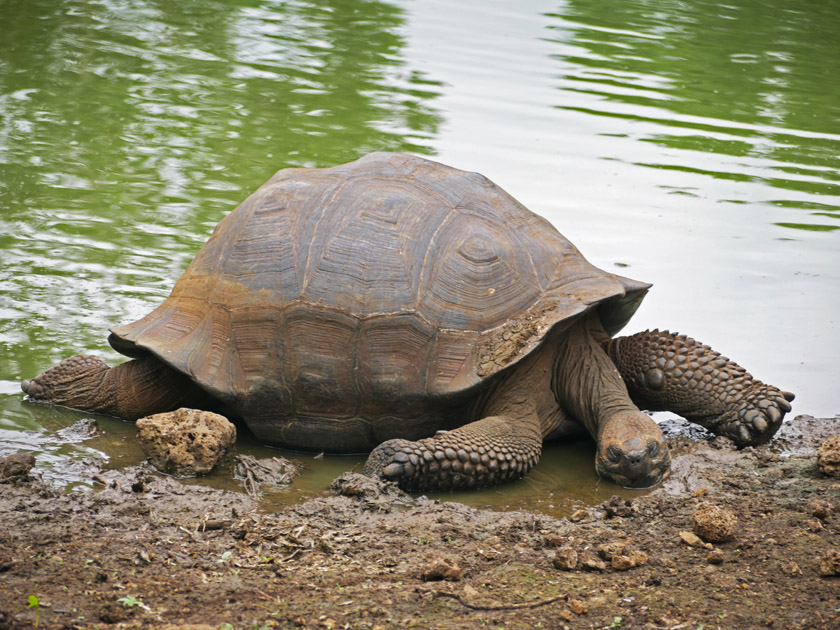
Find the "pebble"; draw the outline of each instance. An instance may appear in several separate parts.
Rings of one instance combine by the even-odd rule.
[[[817,458],[818,469],[823,475],[835,477],[840,477],[840,435],[836,435],[822,443],[818,451]]]
[[[820,575],[825,577],[840,576],[840,550],[836,549],[831,549],[820,558],[818,562],[818,571]]]
[[[724,542],[730,540],[734,537],[738,521],[734,514],[728,510],[712,503],[701,503],[696,509],[692,518],[694,533],[709,542]]]
[[[578,555],[576,551],[570,547],[563,547],[557,551],[552,561],[554,567],[561,570],[573,570],[577,567],[578,559]]]
[[[439,556],[432,556],[428,561],[421,574],[422,581],[439,581],[443,580],[450,581],[460,581],[463,576],[463,570],[454,562]]]

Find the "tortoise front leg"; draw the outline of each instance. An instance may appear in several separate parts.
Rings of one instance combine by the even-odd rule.
[[[645,409],[671,411],[716,433],[730,438],[740,447],[768,442],[781,425],[784,415],[790,411],[794,395],[759,381],[739,365],[703,344],[683,335],[653,330],[605,341],[603,345],[620,372],[634,401]]]
[[[493,485],[521,478],[535,466],[541,454],[542,440],[538,416],[532,409],[530,416],[521,417],[493,416],[484,418],[451,431],[442,431],[432,437],[415,441],[392,439],[381,444],[371,452],[364,469],[364,474],[394,481],[404,490],[415,491],[455,490]]]

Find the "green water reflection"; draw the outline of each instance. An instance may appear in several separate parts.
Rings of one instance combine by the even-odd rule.
[[[742,1],[723,5],[713,2],[582,2],[574,0],[559,13],[551,13],[553,36],[566,47],[557,57],[565,71],[557,78],[564,95],[582,94],[598,100],[584,107],[577,98],[561,98],[557,108],[581,111],[594,116],[622,118],[637,124],[640,140],[681,152],[672,163],[639,163],[647,167],[701,174],[720,179],[763,182],[779,190],[782,199],[766,202],[794,204],[786,196],[797,192],[823,196],[840,196],[838,142],[840,130],[840,48],[837,37],[839,5],[835,2]],[[837,214],[811,213],[808,222],[784,222],[776,225],[807,230],[832,230],[840,227]],[[733,157],[733,163],[707,159],[709,155]],[[650,134],[645,123],[658,127]],[[708,167],[726,165],[726,170]]]

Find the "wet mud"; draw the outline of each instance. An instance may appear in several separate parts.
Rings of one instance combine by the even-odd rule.
[[[25,457],[7,464],[0,488],[0,628],[245,628],[461,628],[840,628],[840,479],[819,472],[816,453],[823,442],[838,433],[838,420],[799,416],[786,423],[771,445],[735,451],[725,439],[669,433],[673,459],[671,476],[655,492],[628,501],[617,497],[562,519],[534,512],[499,512],[406,494],[391,486],[349,473],[337,479],[329,493],[270,514],[261,508],[260,492],[230,492],[182,482],[162,475],[145,465],[107,472],[90,465],[91,492],[81,485],[73,492],[44,483]]]

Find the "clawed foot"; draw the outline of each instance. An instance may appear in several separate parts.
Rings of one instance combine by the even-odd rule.
[[[731,400],[730,409],[716,417],[694,420],[717,435],[722,435],[729,438],[739,447],[759,445],[769,441],[780,427],[785,414],[791,410],[790,401],[794,400],[794,394],[782,391],[773,386],[755,381],[752,387],[740,397]]]
[[[450,490],[482,487],[514,480],[526,475],[539,459],[542,441],[538,433],[501,417],[487,417],[452,431],[438,432],[434,437],[413,441],[402,439],[393,439],[382,443],[372,451],[364,468],[364,474],[394,481],[405,491],[419,491]]]
[[[21,388],[31,400],[52,403],[71,407],[79,406],[78,401],[88,393],[92,380],[97,383],[109,368],[107,364],[95,357],[86,355],[76,355],[63,361],[30,380],[21,381]]]
[[[690,337],[664,331],[652,330],[606,341],[605,347],[619,370],[633,399],[640,407],[650,410],[666,410],[676,413],[716,434],[729,437],[739,448],[768,442],[781,425],[784,415],[790,411],[794,395],[759,381],[735,362]]]

